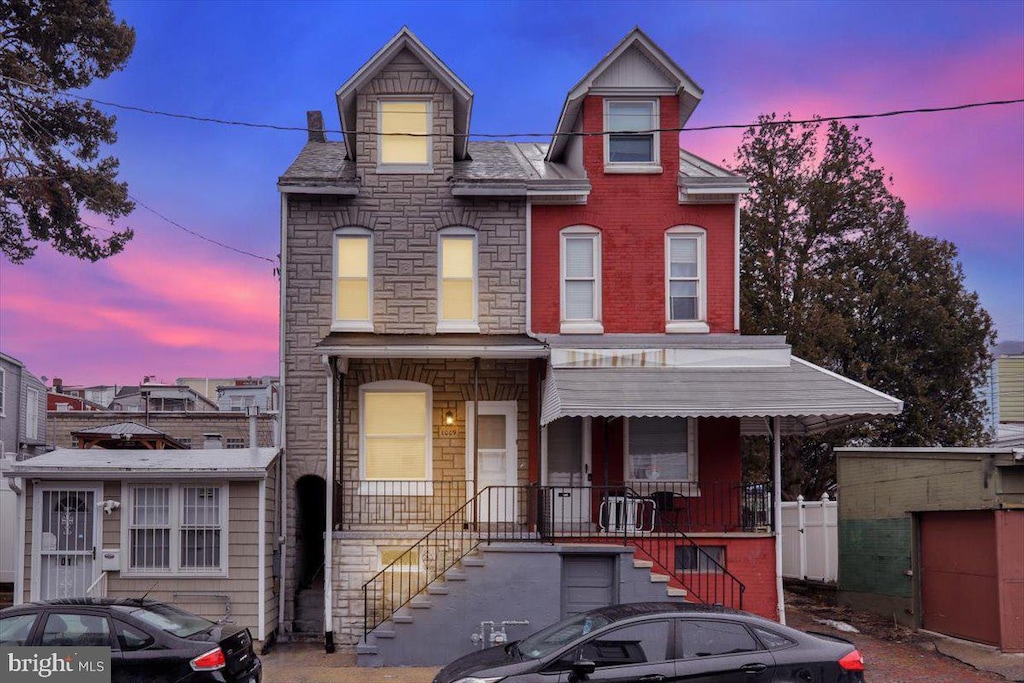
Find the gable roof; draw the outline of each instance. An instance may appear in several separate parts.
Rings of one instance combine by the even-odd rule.
[[[680,100],[680,114],[679,127],[683,126],[703,96],[703,89],[666,53],[646,34],[639,27],[635,27],[571,89],[567,95],[546,160],[559,160],[570,137],[568,133],[573,129],[584,98],[619,61],[629,52],[638,51],[662,77],[664,84],[674,89]]]
[[[356,98],[358,91],[384,69],[402,50],[408,50],[445,85],[452,89],[454,97],[455,141],[454,147],[456,160],[464,159],[466,152],[473,96],[470,88],[407,28],[403,26],[397,34],[364,64],[337,90],[336,97],[343,130],[348,131],[344,136],[348,159],[355,160]]]

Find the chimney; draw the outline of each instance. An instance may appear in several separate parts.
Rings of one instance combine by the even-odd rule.
[[[62,393],[63,383],[62,378],[54,377],[52,381],[52,386],[56,393]]]
[[[318,110],[307,111],[308,142],[326,142],[324,121],[322,112]]]

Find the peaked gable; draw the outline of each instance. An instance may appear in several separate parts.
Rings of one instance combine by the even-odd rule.
[[[348,158],[355,160],[356,96],[360,89],[367,87],[374,78],[393,62],[405,63],[418,62],[447,87],[451,89],[453,94],[455,115],[454,126],[456,135],[454,149],[456,160],[464,159],[466,155],[473,94],[469,87],[407,28],[403,26],[401,30],[336,91],[336,96],[342,128],[347,132],[344,137]],[[416,91],[416,83],[397,83],[401,89],[411,93]]]
[[[626,94],[631,93],[677,95],[680,101],[679,114],[679,126],[683,126],[703,96],[703,89],[640,28],[636,26],[572,88],[567,95],[547,157],[548,162],[559,160],[567,144],[584,99],[589,94]]]

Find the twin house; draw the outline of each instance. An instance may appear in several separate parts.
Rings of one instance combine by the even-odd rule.
[[[309,141],[280,179],[282,247],[283,538],[279,553],[282,631],[323,637],[327,648],[357,648],[362,664],[433,664],[601,604],[652,599],[719,603],[783,619],[778,528],[780,439],[900,411],[901,402],[792,356],[784,337],[739,334],[739,201],[748,188],[745,179],[679,148],[678,133],[703,97],[703,90],[641,30],[635,28],[568,93],[549,144],[469,141],[473,91],[407,29],[403,29],[336,91],[343,141],[327,141],[320,112],[309,113]],[[740,443],[749,434],[772,437],[775,481],[743,481]]]

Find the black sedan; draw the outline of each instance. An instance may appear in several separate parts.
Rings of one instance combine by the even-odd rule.
[[[170,605],[143,599],[67,599],[35,603],[0,610],[0,646],[66,647],[110,646],[112,683],[259,683],[262,676],[262,666],[252,647],[252,640],[248,629],[213,622]]]
[[[539,631],[523,640],[469,654],[449,664],[435,678],[433,683],[574,683],[578,681],[727,683],[863,683],[863,658],[850,642],[830,636],[804,633],[744,612],[717,607],[672,603],[640,603],[609,606],[574,616]]]

